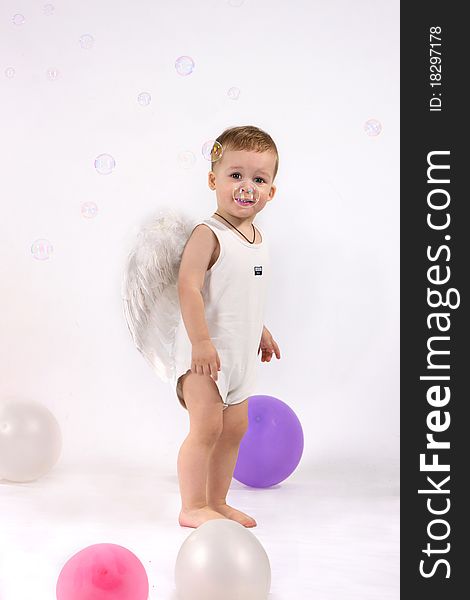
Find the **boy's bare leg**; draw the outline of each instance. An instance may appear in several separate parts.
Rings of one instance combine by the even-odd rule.
[[[240,443],[248,427],[248,404],[246,400],[238,404],[227,407],[223,412],[223,428],[222,433],[215,444],[209,462],[207,485],[207,500],[209,506],[227,518],[237,521],[246,527],[256,527],[256,521],[248,515],[226,504],[226,498],[237,461]]]
[[[206,495],[206,485],[209,461],[210,455],[221,433],[223,421],[222,414],[223,406],[215,383],[210,376],[188,373],[184,378],[182,387],[184,399],[190,418],[190,431],[179,451],[177,464],[182,506],[179,518],[180,525],[195,528],[208,520],[218,518],[224,518],[224,516],[208,506]]]

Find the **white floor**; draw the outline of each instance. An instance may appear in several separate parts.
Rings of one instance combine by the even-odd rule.
[[[95,467],[91,468],[57,465],[49,474],[32,483],[0,482],[0,600],[54,600],[57,578],[64,563],[76,552],[89,545],[106,542],[120,544],[135,553],[146,568],[150,585],[149,600],[176,600],[173,572],[175,560],[181,544],[193,530],[178,526],[179,497],[176,473],[160,471],[156,468]],[[265,490],[249,488],[233,480],[228,502],[255,517],[259,525],[251,530],[263,545],[270,559],[272,573],[271,600],[399,600],[399,499],[395,478],[364,472],[320,472],[312,467],[311,472],[304,466],[279,486]]]

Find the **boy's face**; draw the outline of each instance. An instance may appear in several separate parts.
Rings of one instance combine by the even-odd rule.
[[[226,150],[220,160],[215,163],[214,170],[209,172],[208,186],[216,192],[218,208],[229,215],[242,219],[253,219],[274,196],[276,189],[272,182],[276,159],[275,153],[269,151],[261,152],[242,150]],[[233,191],[242,181],[255,184],[259,192],[259,201],[252,205],[242,206],[233,199]]]

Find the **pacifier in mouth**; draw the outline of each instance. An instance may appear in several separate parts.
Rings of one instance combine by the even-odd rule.
[[[259,190],[255,184],[242,181],[236,185],[233,189],[232,196],[237,205],[247,207],[252,206],[258,202],[260,198],[260,194]]]

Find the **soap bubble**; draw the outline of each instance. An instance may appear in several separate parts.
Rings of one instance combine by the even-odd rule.
[[[194,69],[195,64],[192,58],[188,56],[180,56],[175,63],[175,67],[178,74],[182,76],[186,76],[192,73]]]
[[[214,140],[209,140],[205,142],[202,148],[202,153],[205,159],[209,161],[214,162],[218,161],[222,157],[223,151],[223,147],[218,141]]]
[[[49,16],[53,14],[55,10],[55,7],[51,4],[45,4],[43,8],[43,14],[47,16]]]
[[[49,68],[47,71],[47,75],[48,79],[52,81],[57,79],[59,77],[59,73],[58,69],[54,68]]]
[[[237,100],[239,97],[240,93],[240,89],[236,87],[231,87],[228,91],[227,93],[230,99],[231,98],[233,100]]]
[[[111,155],[107,154],[100,154],[95,160],[94,164],[97,171],[101,174],[110,174],[116,166],[115,159]]]
[[[80,37],[79,42],[82,49],[91,49],[94,43],[94,39],[92,35],[88,34],[85,34]]]
[[[370,119],[364,123],[364,129],[369,136],[375,136],[379,135],[382,129],[382,125],[381,125],[380,121],[379,121],[375,119]]]
[[[150,104],[151,100],[151,96],[148,92],[143,92],[138,95],[137,99],[138,103],[142,106],[146,106]]]
[[[188,150],[189,151],[183,151],[178,154],[178,161],[181,167],[187,169],[191,168],[194,164],[196,160],[194,153]]]
[[[31,251],[33,256],[36,260],[40,260],[43,261],[48,260],[51,256],[53,252],[53,247],[50,241],[46,239],[38,239],[33,242],[31,247]]]
[[[4,73],[7,78],[13,78],[16,72],[14,68],[13,67],[10,67],[6,68]]]
[[[84,202],[81,206],[81,213],[84,218],[94,218],[97,214],[98,210],[98,206],[93,202]]]
[[[250,206],[256,204],[260,198],[260,193],[258,187],[254,184],[247,181],[241,181],[243,182],[236,181],[233,188],[232,192],[232,196],[234,200],[241,204],[246,203],[252,203],[246,205]]]
[[[18,26],[24,24],[25,20],[25,19],[24,15],[20,14],[15,14],[12,19],[13,23]]]

